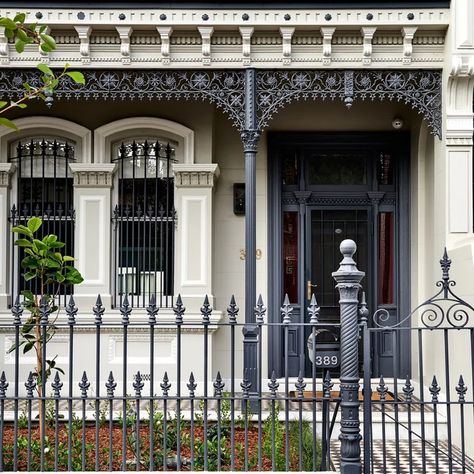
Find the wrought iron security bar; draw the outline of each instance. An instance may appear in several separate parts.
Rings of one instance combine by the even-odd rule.
[[[40,231],[40,237],[50,234],[56,234],[59,240],[66,242],[65,251],[67,255],[74,256],[74,240],[75,214],[73,206],[73,178],[68,165],[74,161],[75,148],[74,143],[58,138],[33,138],[26,142],[18,142],[15,148],[17,154],[9,160],[16,165],[16,203],[12,207],[10,213],[10,221],[11,227],[27,224],[28,219],[35,216],[42,219],[43,225]],[[14,239],[11,239],[11,294],[15,295],[24,290],[29,290],[36,294],[41,293],[37,282],[26,282],[22,275],[21,262],[25,255],[24,249],[14,246]],[[73,287],[63,288],[58,292],[57,288],[49,287],[45,290],[50,294],[56,295],[60,303],[65,306],[67,302],[67,296],[73,293]]]
[[[130,142],[122,142],[113,161],[118,163],[118,203],[115,207],[113,214],[115,269],[113,280],[114,307],[119,308],[127,295],[131,307],[145,307],[152,295],[156,295],[156,304],[160,307],[171,307],[173,303],[174,261],[174,240],[176,221],[174,206],[174,183],[172,164],[175,160],[175,150],[171,144],[163,145],[160,141],[134,140]]]
[[[65,334],[69,348],[67,360],[62,367],[64,375],[54,371],[47,380],[31,372],[27,375],[25,364],[20,362],[22,334],[25,316],[18,300],[12,309],[15,347],[12,353],[15,362],[0,375],[0,470],[207,470],[276,470],[315,471],[328,469],[331,462],[330,439],[340,398],[334,391],[329,372],[323,378],[319,368],[314,367],[311,380],[305,380],[301,375],[291,380],[287,369],[278,380],[275,374],[264,374],[262,356],[269,324],[264,319],[266,310],[260,298],[255,312],[258,335],[258,387],[252,387],[245,373],[237,374],[236,349],[241,343],[246,325],[238,322],[238,310],[233,296],[228,307],[226,320],[215,320],[207,296],[201,309],[201,320],[188,320],[181,298],[177,296],[173,320],[167,323],[160,322],[159,309],[153,295],[146,309],[146,317],[135,316],[125,294],[120,310],[121,320],[115,324],[104,318],[104,308],[99,296],[90,319],[78,318],[74,300],[70,298],[64,314],[56,320],[44,301],[41,308],[40,337],[41,351],[49,356],[55,347],[48,342],[48,332],[54,323],[55,332]],[[219,365],[220,370],[211,375],[209,368],[211,356],[209,343],[211,332],[220,328],[228,335],[229,359]],[[158,371],[157,364],[159,333],[172,333],[176,341],[175,364],[166,371]],[[202,353],[193,355],[196,362],[192,372],[185,373],[184,339],[188,329],[200,331]],[[109,333],[120,334],[121,358],[119,366],[121,374],[104,367],[107,358],[102,351]],[[132,370],[130,345],[135,333],[141,334],[141,343],[146,345],[148,363],[139,371]],[[97,341],[93,350],[77,354],[76,349],[86,328]],[[291,308],[286,300],[282,308],[281,326],[287,341],[289,332],[291,321]],[[311,321],[307,324],[314,335],[319,328],[317,303],[313,300],[310,307]],[[38,374],[45,373],[46,365],[44,357]],[[313,357],[318,348],[313,344]],[[88,367],[94,367],[92,375]]]

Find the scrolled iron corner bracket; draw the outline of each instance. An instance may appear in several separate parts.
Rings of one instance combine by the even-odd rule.
[[[96,100],[104,99],[111,100],[187,100],[206,101],[223,110],[238,130],[244,130],[245,112],[245,78],[244,71],[239,70],[231,71],[200,71],[184,70],[162,71],[136,70],[132,71],[110,70],[87,70],[83,72],[85,76],[85,85],[78,85],[67,77],[62,78],[55,92],[55,98],[69,100],[75,99]],[[26,82],[33,86],[41,86],[40,71],[13,69],[5,69],[0,72],[0,97],[16,100],[24,94],[23,84]]]
[[[430,329],[436,329],[444,324],[451,328],[460,329],[469,324],[470,316],[474,316],[474,307],[454,293],[452,289],[457,283],[450,278],[449,271],[452,263],[448,256],[446,248],[445,247],[443,256],[439,261],[442,272],[442,276],[440,280],[435,283],[439,291],[416,307],[405,317],[397,323],[392,325],[388,324],[390,318],[390,314],[386,309],[382,308],[374,312],[373,316],[373,320],[376,326],[387,329],[401,327],[405,322],[410,321],[411,317],[420,313],[420,320],[424,327]]]
[[[423,115],[433,134],[441,139],[442,135],[442,78],[441,71],[429,70],[400,71],[396,70],[297,70],[287,71],[275,70],[269,71],[257,70],[257,91],[258,125],[259,130],[265,128],[276,113],[290,103],[299,100],[342,100],[349,109],[356,100],[394,100],[402,102],[410,106]]]

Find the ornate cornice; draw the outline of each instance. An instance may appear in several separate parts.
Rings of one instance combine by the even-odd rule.
[[[74,187],[106,187],[111,188],[113,185],[113,174],[116,168],[116,164],[99,164],[75,163],[69,165],[74,175]]]
[[[220,173],[219,168],[217,164],[174,164],[173,166],[174,180],[175,187],[213,187]]]

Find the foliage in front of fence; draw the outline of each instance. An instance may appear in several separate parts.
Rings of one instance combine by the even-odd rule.
[[[53,369],[64,373],[56,364],[56,356],[43,362],[42,357],[44,338],[47,344],[54,336],[57,328],[54,324],[59,314],[56,299],[60,293],[62,288],[80,284],[84,278],[74,266],[75,258],[61,254],[61,249],[65,247],[65,243],[59,241],[57,236],[53,234],[46,235],[41,239],[38,234],[42,225],[42,220],[36,216],[28,220],[27,225],[20,225],[12,228],[12,232],[22,236],[15,241],[16,246],[23,248],[25,256],[21,262],[24,280],[33,282],[31,287],[36,291],[25,290],[20,293],[23,297],[22,305],[30,314],[22,326],[20,332],[21,339],[18,347],[14,344],[9,350],[9,353],[21,348],[24,355],[34,349],[36,353],[36,368],[31,372],[35,379],[37,392],[41,395],[42,374],[43,366],[45,371],[45,381],[49,378]],[[49,318],[46,322],[41,319],[45,317]],[[46,336],[42,333],[46,328]]]
[[[59,74],[50,69],[46,64],[40,63],[37,67],[42,74],[40,77],[40,84],[34,84],[24,83],[25,92],[23,96],[15,101],[0,101],[0,115],[3,115],[15,108],[27,108],[26,102],[35,99],[41,99],[45,101],[46,105],[51,106],[53,99],[53,94],[61,79],[68,77],[77,84],[85,84],[85,79],[83,74],[78,71],[69,71],[69,64],[66,64],[63,69]],[[26,13],[18,13],[14,18],[0,17],[0,27],[3,27],[3,34],[7,39],[14,42],[17,53],[24,53],[25,46],[35,44],[38,46],[43,53],[49,53],[56,49],[56,43],[53,37],[47,34],[48,26],[35,23],[30,24],[26,24]],[[6,117],[0,116],[0,125],[17,130],[15,123]]]
[[[176,413],[166,415],[166,453],[164,449],[164,413],[155,402],[153,413],[153,468],[161,471],[166,458],[168,470],[175,470],[178,434]],[[137,436],[137,419],[134,402],[127,401],[126,421],[127,429],[127,470],[136,470],[138,443],[140,447],[140,470],[150,470],[150,443],[149,408],[140,412],[140,437]],[[223,398],[220,422],[220,446],[218,442],[218,425],[216,421],[209,421],[207,431],[208,471],[218,471],[218,455],[220,451],[220,465],[222,470],[229,470],[231,463],[231,439],[230,400]],[[110,452],[110,426],[108,418],[108,402],[104,401],[100,405],[99,424],[99,446],[98,453],[100,470],[109,470],[110,453],[112,457],[112,470],[122,470],[122,415],[112,422],[112,452]],[[45,471],[55,470],[55,455],[57,451],[57,470],[62,471],[68,470],[68,422],[58,418],[58,434],[57,448],[55,435],[56,421],[54,400],[49,400],[46,423],[45,458]],[[83,420],[74,413],[71,425],[71,462],[73,471],[95,470],[95,421],[85,423],[86,429],[83,433]],[[204,417],[201,406],[197,409],[193,430],[190,421],[181,417],[180,430],[182,470],[191,469],[191,443],[194,447],[194,470],[204,471],[204,448],[205,444],[203,426]],[[302,461],[303,471],[313,471],[313,448],[317,453],[317,467],[321,461],[321,449],[319,441],[314,442],[309,421],[302,420],[302,440],[299,435],[299,421],[289,422],[290,449],[289,458],[291,471],[299,471],[299,445],[301,441],[303,456]],[[262,425],[262,468],[267,471],[272,469],[272,426],[275,426],[275,470],[285,471],[285,423],[279,419],[278,403],[276,410],[268,415]],[[31,442],[28,436],[28,415],[24,407],[19,419],[20,434],[18,438],[19,470],[40,470],[40,439],[37,419],[32,419]],[[244,472],[245,445],[244,440],[245,420],[241,414],[236,412],[235,437],[235,469]],[[258,470],[258,430],[256,422],[248,421],[248,470]],[[13,470],[13,430],[11,425],[4,430],[4,470]],[[29,446],[31,462],[27,464]],[[86,443],[83,450],[83,434]]]

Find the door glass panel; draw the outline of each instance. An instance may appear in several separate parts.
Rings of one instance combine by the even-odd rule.
[[[298,212],[283,212],[283,283],[284,293],[288,294],[291,303],[298,303]]]
[[[393,185],[393,159],[392,155],[385,153],[381,153],[378,160],[378,181],[379,185]]]
[[[357,252],[354,257],[361,271],[368,271],[368,210],[311,210],[311,274],[312,284],[316,284],[315,293],[322,310],[321,315],[323,319],[339,319],[339,294],[331,273],[338,269],[341,259],[339,246],[343,239],[352,239],[356,241],[358,246]]]
[[[299,174],[298,159],[296,153],[288,153],[283,156],[281,161],[282,171],[282,182],[283,186],[298,185]]]
[[[378,219],[378,233],[379,237],[378,254],[378,304],[394,304],[394,216],[393,212],[380,212]]]
[[[308,181],[310,185],[367,185],[367,157],[365,154],[343,153],[315,153],[308,156]]]

